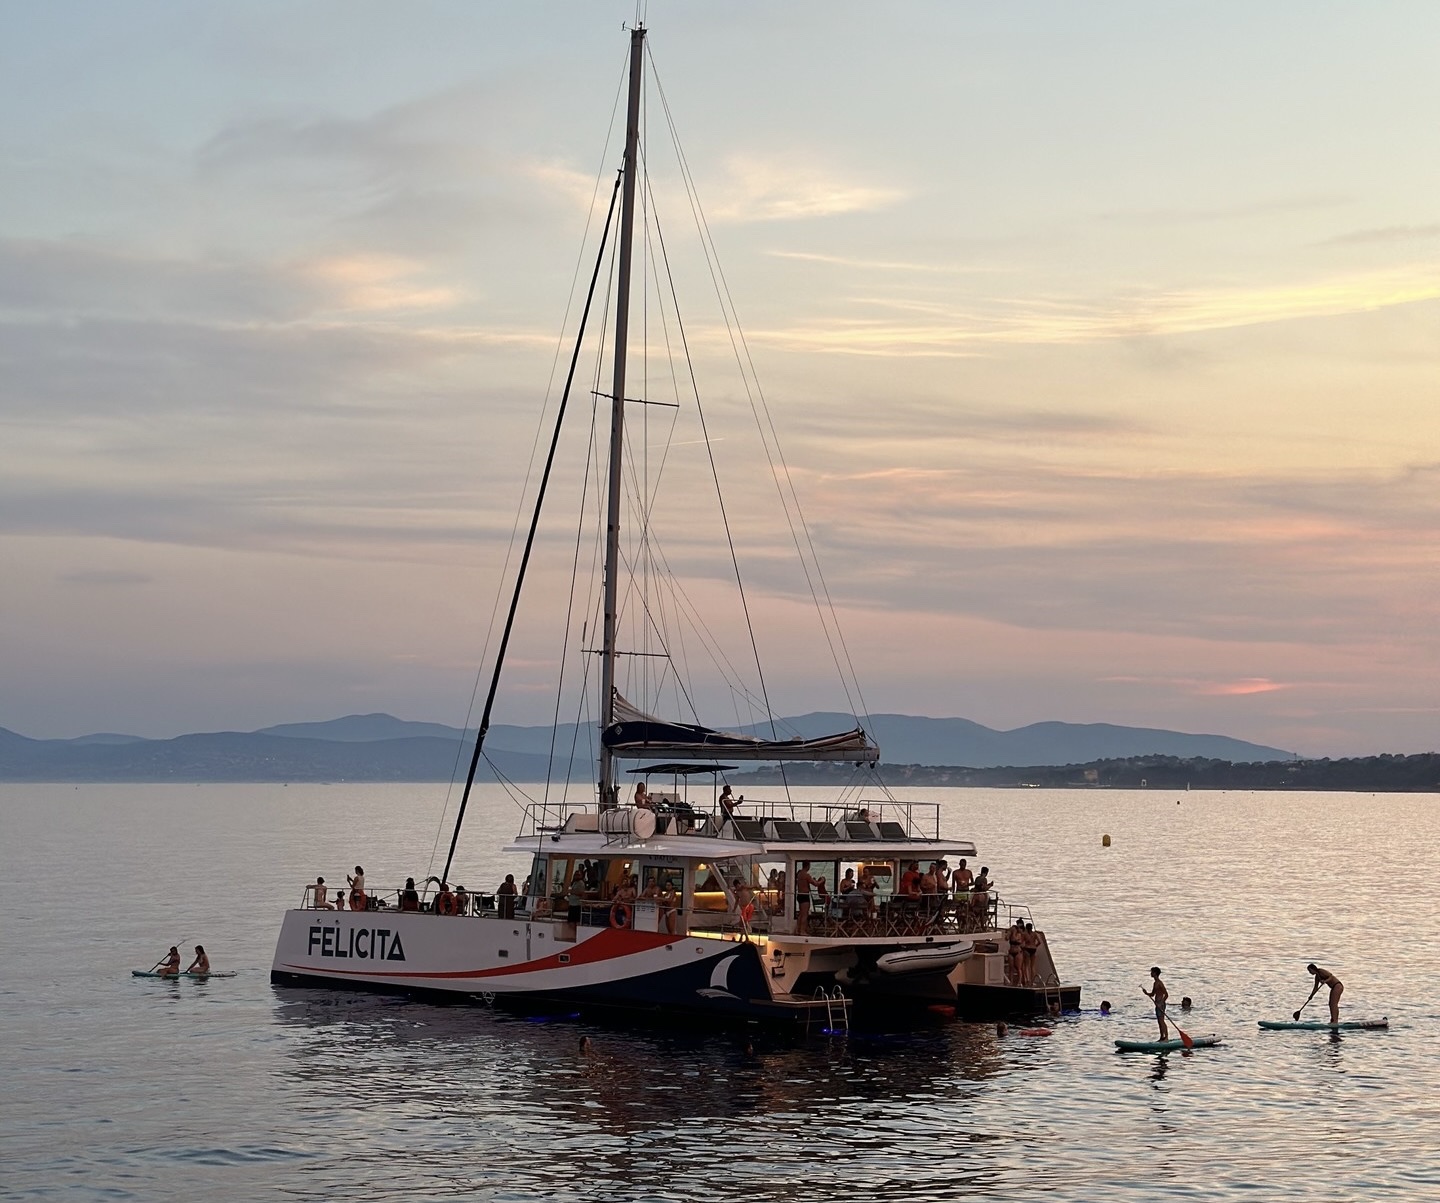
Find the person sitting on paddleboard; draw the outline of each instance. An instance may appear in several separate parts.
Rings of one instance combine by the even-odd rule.
[[[210,963],[207,955],[202,945],[196,944],[195,949],[195,959],[185,971],[187,974],[208,975],[210,971]]]
[[[171,946],[168,954],[158,970],[160,976],[177,976],[180,971],[180,962],[181,958],[177,946]]]
[[[1170,1040],[1166,1017],[1166,1005],[1168,998],[1168,990],[1161,979],[1162,970],[1158,967],[1152,967],[1150,973],[1153,980],[1153,990],[1142,990],[1142,994],[1153,1000],[1161,1042]]]
[[[1316,978],[1311,993],[1306,1002],[1313,998],[1323,984],[1329,987],[1329,1007],[1331,1024],[1340,1023],[1338,1008],[1340,998],[1343,992],[1343,983],[1331,972],[1311,963],[1307,965],[1307,971]]]

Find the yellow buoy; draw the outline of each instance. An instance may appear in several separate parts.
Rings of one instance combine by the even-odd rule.
[[[1105,833],[1102,837],[1102,847],[1111,847],[1111,836]]]

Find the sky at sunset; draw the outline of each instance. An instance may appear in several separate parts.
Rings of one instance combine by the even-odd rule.
[[[1440,79],[1440,8],[1432,4],[833,3],[651,3],[646,16],[654,59],[869,711],[965,717],[1001,728],[1054,719],[1224,733],[1319,757],[1440,748]],[[457,725],[465,720],[529,460],[596,238],[594,199],[619,162],[613,117],[634,3],[53,3],[0,8],[0,725],[34,737],[236,729],[374,711]],[[775,568],[791,538],[760,451],[744,448],[744,386],[720,379],[730,335],[701,304],[686,320],[776,713],[847,708],[829,661],[798,634],[814,611]],[[497,722],[547,722],[574,535],[560,518],[542,542],[533,606]],[[660,152],[663,107],[653,92],[646,111],[655,207],[677,247],[691,212]],[[676,434],[664,486],[682,517],[709,469],[695,445]],[[699,596],[728,573],[680,523],[668,560]],[[670,326],[654,283],[638,336],[656,379]],[[709,288],[701,269],[676,262],[679,282]]]

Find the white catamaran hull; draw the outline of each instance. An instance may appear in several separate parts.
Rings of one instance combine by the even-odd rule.
[[[454,1001],[545,1002],[708,1014],[720,1018],[804,1017],[815,1009],[806,1001],[773,994],[754,945],[728,937],[681,936],[626,929],[480,917],[452,918],[423,913],[367,912],[330,914],[311,910],[291,910],[284,917],[271,974],[273,983],[426,995]]]

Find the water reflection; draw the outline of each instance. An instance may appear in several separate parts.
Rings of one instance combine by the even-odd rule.
[[[697,1119],[737,1120],[756,1115],[833,1116],[836,1105],[888,1108],[954,1091],[959,1083],[977,1086],[1010,1070],[992,1027],[964,1024],[895,1035],[810,1038],[761,1030],[713,1033],[594,1026],[565,1016],[523,1017],[485,1008],[442,1007],[376,996],[287,991],[277,997],[276,1021],[296,1036],[285,1046],[298,1084],[312,1096],[390,1099],[400,1110],[434,1111],[461,1097],[474,1098],[477,1081],[496,1082],[508,1110],[524,1109],[548,1123],[580,1118],[595,1129],[621,1136]]]

